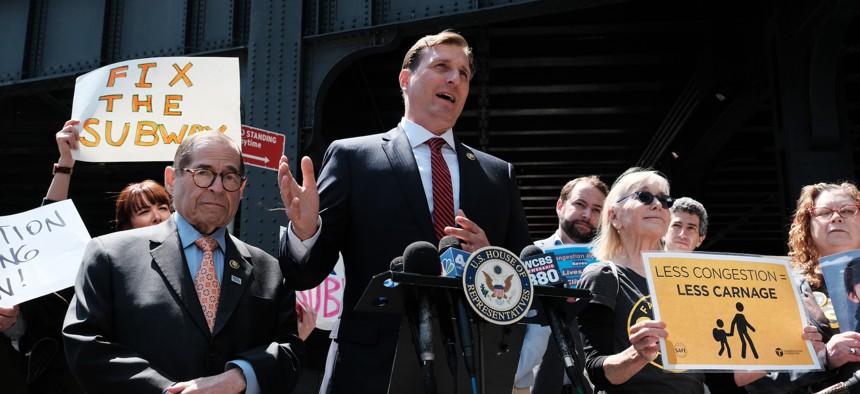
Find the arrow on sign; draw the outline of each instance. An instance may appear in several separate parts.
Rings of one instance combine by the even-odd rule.
[[[244,157],[256,160],[261,161],[264,163],[268,163],[270,161],[268,157],[260,157],[248,154],[246,154],[242,153],[243,157]]]

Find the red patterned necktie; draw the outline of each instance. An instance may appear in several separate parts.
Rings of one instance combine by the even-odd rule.
[[[452,185],[450,172],[441,152],[441,148],[446,144],[445,140],[441,138],[431,138],[426,142],[430,146],[431,154],[432,188],[434,230],[438,240],[445,236],[444,229],[447,226],[454,227],[454,209]]]
[[[207,322],[210,332],[213,332],[215,319],[218,307],[220,296],[220,286],[215,269],[213,252],[218,246],[218,242],[214,239],[208,236],[204,236],[195,241],[195,244],[204,251],[202,261],[195,278],[195,288]]]

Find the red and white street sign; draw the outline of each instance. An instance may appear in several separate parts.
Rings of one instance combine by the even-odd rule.
[[[285,136],[281,134],[252,127],[243,125],[241,128],[242,140],[242,154],[244,163],[246,164],[273,170],[277,170],[280,158],[284,151],[285,145]]]

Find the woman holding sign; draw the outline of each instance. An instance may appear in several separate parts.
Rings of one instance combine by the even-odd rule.
[[[618,178],[606,198],[606,205],[602,213],[599,233],[594,242],[593,253],[600,262],[587,266],[579,282],[579,288],[591,290],[593,297],[578,318],[586,359],[586,372],[598,392],[660,392],[703,393],[705,380],[712,392],[741,386],[761,377],[764,373],[707,374],[701,373],[665,373],[657,358],[660,350],[659,339],[669,336],[665,322],[653,320],[649,294],[641,252],[661,250],[660,238],[667,233],[670,222],[670,208],[674,201],[669,195],[669,182],[658,172],[632,167]],[[814,338],[818,334],[807,334]]]
[[[819,257],[860,249],[860,218],[857,214],[860,201],[860,192],[853,183],[819,183],[803,187],[797,202],[795,214],[789,233],[789,256],[799,282],[800,293],[810,322],[817,327],[826,343],[826,354],[822,354],[826,371],[792,374],[786,373],[772,374],[748,387],[748,391],[756,393],[763,392],[783,393],[792,392],[806,393],[820,390],[849,378],[860,368],[860,335],[856,332],[840,332],[827,288],[824,283]]]

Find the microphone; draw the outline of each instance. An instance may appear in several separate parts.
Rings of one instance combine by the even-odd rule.
[[[584,386],[584,382],[580,380],[580,374],[577,373],[578,367],[576,364],[577,360],[571,345],[573,341],[569,339],[569,328],[564,320],[560,318],[551,300],[545,297],[541,299],[553,336],[564,364],[565,371],[571,382],[578,386],[577,390],[581,393]],[[545,254],[541,248],[534,245],[528,245],[520,252],[520,259],[524,262],[528,260],[540,259]]]
[[[436,304],[437,314],[439,318],[441,337],[445,348],[447,363],[450,372],[454,379],[454,387],[456,390],[457,360],[456,347],[454,333],[454,325],[451,313],[451,304],[448,302],[447,293],[439,294],[437,293],[438,299]],[[459,246],[460,242],[456,237],[450,236],[445,236],[440,240],[439,249],[440,259],[442,263],[442,275],[445,276],[455,273],[453,258],[447,258],[448,264],[446,264],[446,258],[444,254],[449,252],[452,247]],[[446,270],[446,266],[451,268]]]
[[[403,256],[396,256],[390,263],[390,270],[396,272],[403,272]]]
[[[837,383],[823,390],[814,394],[853,394],[860,393],[860,371],[856,371],[849,379],[844,382]]]
[[[453,378],[454,384],[454,391],[456,394],[457,358],[456,346],[454,332],[454,324],[451,312],[451,305],[447,297],[447,293],[438,293],[437,291],[435,304],[437,313],[442,341],[445,351],[448,368]]]
[[[564,284],[564,280],[561,276],[559,266],[554,253],[550,252],[546,253],[539,247],[535,245],[529,245],[524,248],[520,254],[521,259],[528,270],[532,283],[536,285],[553,286],[560,284]]]
[[[411,244],[404,250],[403,259],[403,268],[404,272],[426,275],[431,275],[435,276],[439,275],[439,271],[437,263],[438,256],[436,247],[431,243],[424,241],[416,241]]]
[[[442,276],[451,277],[462,277],[463,272],[466,262],[471,255],[461,249],[461,240],[453,236],[448,235],[443,237],[439,243],[439,252],[442,269]]]
[[[469,316],[463,300],[458,292],[451,292],[451,297],[454,308],[455,318],[463,352],[464,364],[472,384],[473,393],[477,393],[477,387],[475,377],[473,344],[472,339],[472,334]],[[450,260],[451,264],[455,264],[459,255],[463,262],[460,266],[459,276],[462,276],[463,267],[470,254],[461,250],[461,241],[457,238],[449,235],[442,238],[439,244],[440,261],[443,266],[443,274],[446,276],[456,276],[456,268],[449,271],[445,268],[446,262],[446,258]]]
[[[416,344],[417,352],[419,356],[419,362],[421,366],[425,392],[436,394],[437,390],[433,369],[433,363],[435,356],[433,348],[432,335],[431,299],[430,290],[419,285],[416,289],[417,299],[417,316],[414,308],[408,308],[407,315],[413,334],[413,339]],[[404,272],[428,275],[439,275],[438,266],[436,262],[438,258],[436,246],[426,241],[418,241],[408,245],[403,254],[403,268]]]
[[[520,254],[520,258],[521,260],[529,258],[544,253],[542,249],[536,245],[530,244],[523,248]]]

